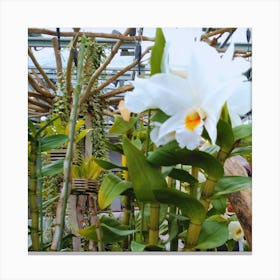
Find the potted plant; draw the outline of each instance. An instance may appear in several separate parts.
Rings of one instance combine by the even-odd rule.
[[[75,164],[72,165],[72,193],[76,193],[93,192],[97,193],[97,192],[99,188],[99,183],[97,179],[97,178],[101,173],[103,169],[97,164],[93,156],[90,156],[87,161],[83,156],[81,159],[81,161],[79,165]]]

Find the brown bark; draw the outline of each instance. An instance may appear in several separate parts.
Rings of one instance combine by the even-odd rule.
[[[228,195],[228,198],[239,221],[244,232],[250,250],[252,250],[252,192],[251,188],[247,188],[247,189],[237,192]],[[225,171],[225,175],[234,176],[234,175],[239,176],[248,176],[247,172],[240,162],[237,157],[233,157],[226,160],[224,167]]]

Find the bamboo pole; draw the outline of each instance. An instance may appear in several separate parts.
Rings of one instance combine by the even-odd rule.
[[[85,53],[85,40],[83,40],[80,51],[79,63],[78,72],[77,83],[73,95],[73,101],[70,115],[69,124],[69,131],[68,136],[69,140],[68,143],[67,150],[64,162],[64,178],[63,187],[59,198],[56,215],[56,221],[55,232],[51,248],[53,250],[62,250],[62,241],[65,222],[65,217],[67,202],[71,189],[71,167],[74,147],[75,139],[75,129],[79,108],[78,103],[79,97],[81,90],[81,82],[83,66],[83,62]]]
[[[159,236],[159,224],[160,208],[160,204],[156,203],[151,203],[150,206],[150,211],[149,230],[149,244],[153,245],[157,245],[158,244]]]
[[[31,142],[31,154],[29,159],[30,165],[30,176],[28,190],[28,196],[29,206],[31,217],[31,225],[30,230],[32,245],[32,250],[35,251],[39,251],[40,249],[39,232],[39,214],[37,196],[37,170],[36,166],[37,150],[38,147],[36,142],[33,142],[36,140],[32,141]]]

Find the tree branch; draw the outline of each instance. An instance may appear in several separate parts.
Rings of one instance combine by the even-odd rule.
[[[113,34],[98,32],[78,32],[78,36],[80,36],[84,35],[88,37],[97,38],[107,38],[116,39],[124,41],[133,41],[137,40],[144,41],[154,41],[154,37],[140,36],[129,36],[118,34]],[[28,34],[45,34],[49,35],[58,36],[57,35],[56,31],[51,30],[47,29],[37,28],[29,28],[28,30]],[[60,32],[60,36],[63,37],[73,37],[75,34],[75,32]]]
[[[45,81],[46,81],[50,88],[51,88],[55,91],[56,91],[56,87],[48,77],[47,75],[37,61],[30,48],[28,48],[28,54],[31,59],[36,67],[42,75]]]
[[[36,81],[35,81],[30,73],[28,73],[28,80],[29,82],[32,86],[37,92],[42,94],[48,97],[53,98],[53,95],[49,92],[44,90],[39,87]]]
[[[70,96],[72,92],[73,91],[71,82],[72,78],[72,69],[74,54],[74,50],[78,41],[78,35],[79,29],[74,29],[77,31],[75,31],[73,36],[74,36],[70,49],[70,51],[67,64],[66,77],[66,84],[67,94]]]
[[[57,79],[59,82],[59,80],[62,76],[62,64],[61,55],[59,50],[58,41],[57,37],[53,37],[55,38],[52,38],[52,42],[55,56],[57,68]]]
[[[133,85],[125,85],[123,86],[122,86],[118,88],[107,93],[100,96],[101,99],[106,99],[112,97],[121,93],[128,92],[126,91],[131,91],[135,88],[134,87]]]

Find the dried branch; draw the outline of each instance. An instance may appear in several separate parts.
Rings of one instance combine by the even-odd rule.
[[[32,75],[33,73],[34,78],[42,88],[48,92],[49,92],[49,89],[45,84],[37,73],[35,69],[31,69]]]
[[[42,75],[45,81],[46,81],[50,88],[51,88],[55,91],[56,91],[56,87],[48,77],[47,75],[37,61],[30,48],[28,48],[28,54],[31,59],[36,67]]]
[[[128,92],[126,91],[131,91],[135,88],[134,87],[133,85],[125,85],[123,86],[122,86],[118,88],[107,93],[100,96],[101,99],[106,99],[112,97],[121,93]]]
[[[117,41],[113,47],[111,53],[106,59],[102,65],[94,72],[89,81],[84,93],[80,96],[79,105],[80,105],[89,97],[91,89],[93,85],[102,72],[112,60],[119,49],[123,41],[122,39],[121,39]],[[126,36],[130,31],[129,27],[124,33],[124,36]]]
[[[48,110],[52,108],[52,106],[48,104],[44,103],[42,103],[33,99],[29,97],[28,98],[28,102],[35,105],[40,107],[43,108],[48,109]]]
[[[113,105],[120,104],[118,103],[125,98],[121,97],[119,97],[121,98],[116,98],[108,101],[108,105]]]
[[[28,104],[28,111],[29,111],[33,110],[37,112],[35,113],[40,113],[38,112],[44,113],[44,114],[49,112],[49,109],[46,110],[45,108],[39,107],[33,104]]]
[[[114,81],[119,77],[134,67],[139,63],[138,60],[135,60],[133,63],[127,66],[118,72],[109,79],[107,80],[97,88],[94,91],[90,92],[90,95],[92,95],[100,91]],[[143,53],[141,57],[141,59],[150,51],[152,47],[148,47]],[[104,94],[101,98],[105,99],[104,98],[105,95]]]
[[[73,36],[74,36],[70,49],[70,51],[67,64],[66,77],[66,84],[67,94],[70,95],[71,95],[72,91],[73,91],[71,82],[72,78],[72,69],[74,54],[74,50],[78,41],[78,33],[79,29],[77,29],[74,34]]]
[[[78,32],[78,36],[80,36],[84,35],[88,37],[95,38],[107,38],[116,39],[124,41],[133,41],[137,40],[146,41],[154,41],[154,37],[140,36],[129,36],[118,34],[113,34],[98,32]],[[46,29],[36,28],[29,28],[28,31],[29,34],[45,34],[49,35],[58,36],[57,35],[56,31]],[[75,34],[75,32],[60,32],[60,36],[63,37],[73,37]]]
[[[201,39],[202,41],[206,41],[211,37],[219,34],[223,34],[224,33],[233,31],[237,29],[238,28],[222,28],[220,29],[206,33],[206,34],[201,35]]]
[[[50,99],[50,98],[36,92],[28,91],[28,95],[32,97],[34,97],[38,99],[40,99],[50,104],[52,104],[52,99]]]
[[[55,56],[57,68],[57,80],[59,80],[62,76],[62,63],[61,56],[59,48],[58,41],[57,37],[53,37],[55,38],[52,38],[52,42]]]
[[[30,73],[28,73],[28,80],[29,82],[32,86],[37,92],[42,94],[46,96],[47,97],[53,98],[53,95],[49,92],[44,90],[39,87],[36,81],[35,81]]]

